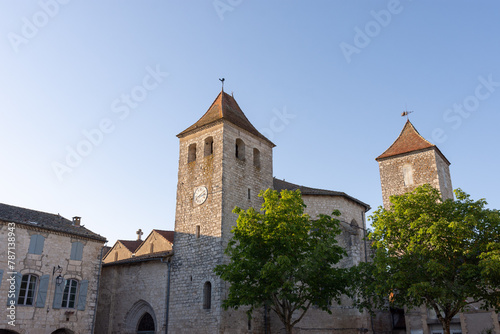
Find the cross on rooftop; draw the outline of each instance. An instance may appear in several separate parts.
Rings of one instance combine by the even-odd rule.
[[[137,235],[137,240],[141,240],[142,235],[144,234],[140,228],[136,233]]]

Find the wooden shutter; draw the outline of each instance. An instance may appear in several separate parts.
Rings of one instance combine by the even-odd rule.
[[[83,243],[79,242],[73,242],[72,245],[70,257],[71,260],[82,260],[83,250]]]
[[[60,309],[62,305],[62,299],[65,286],[66,280],[63,280],[61,284],[59,286],[56,282],[55,284],[54,297],[53,304],[53,308],[56,309]]]
[[[87,293],[88,287],[88,280],[82,280],[80,283],[79,288],[79,292],[77,309],[80,310],[85,310]]]
[[[50,275],[44,275],[40,278],[40,282],[36,298],[36,302],[35,306],[38,308],[43,308],[45,305],[46,298],[50,279]]]

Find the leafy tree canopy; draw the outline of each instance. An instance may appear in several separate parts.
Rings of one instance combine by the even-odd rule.
[[[345,254],[344,249],[337,245],[336,237],[340,232],[339,221],[333,217],[341,214],[336,210],[331,216],[321,215],[315,220],[303,212],[305,207],[299,191],[277,191],[269,189],[259,194],[265,200],[259,213],[253,207],[245,211],[237,207],[233,212],[238,214],[237,225],[232,229],[233,235],[224,253],[230,257],[229,263],[217,266],[214,272],[230,284],[228,297],[223,303],[223,308],[246,306],[250,307],[250,313],[256,308],[267,304],[277,314],[289,334],[295,324],[302,319],[312,303],[330,313],[328,305],[334,299],[340,302],[339,298],[347,285],[346,273],[344,269],[333,267]]]
[[[478,307],[500,309],[500,211],[485,208],[486,203],[484,199],[474,201],[465,193],[459,189],[455,191],[456,200],[451,199],[443,200],[437,190],[428,185],[422,185],[412,192],[403,195],[391,197],[392,206],[387,209],[379,207],[372,217],[374,231],[368,235],[374,249],[373,262],[362,264],[356,268],[357,278],[358,307],[372,310],[389,305],[393,307],[418,307],[423,305],[434,310],[446,333],[449,333],[449,327],[452,317],[474,304]]]

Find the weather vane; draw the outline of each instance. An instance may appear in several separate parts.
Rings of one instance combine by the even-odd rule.
[[[219,78],[220,82],[221,80],[222,86],[222,92],[223,90],[223,89],[225,78]]]
[[[401,114],[402,117],[406,116],[407,118],[408,121],[409,119],[409,114],[413,112],[414,111],[410,111],[406,110]]]

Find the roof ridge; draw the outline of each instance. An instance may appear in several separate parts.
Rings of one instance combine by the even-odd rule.
[[[180,138],[194,131],[210,126],[217,122],[224,121],[228,122],[237,127],[248,132],[248,133],[265,141],[274,147],[276,145],[258,131],[249,120],[236,101],[233,96],[230,95],[223,91],[221,91],[209,108],[198,121],[197,121],[176,136]]]
[[[0,205],[4,205],[12,208],[16,208],[26,210],[28,211],[40,213],[53,216],[55,217],[62,218],[62,219],[68,221],[66,222],[72,223],[72,221],[60,215],[59,213],[57,214],[52,213],[44,211],[31,209],[25,207],[10,205],[11,204],[0,203]]]
[[[378,156],[375,160],[396,156],[401,154],[408,153],[425,149],[434,148],[438,148],[433,144],[424,138],[417,130],[414,126],[409,119],[408,119],[400,133],[396,139],[382,154]]]

